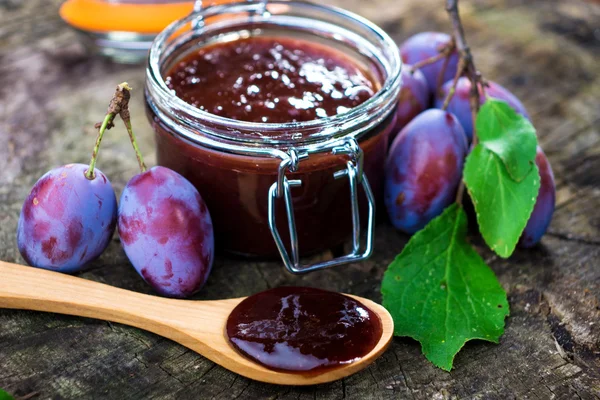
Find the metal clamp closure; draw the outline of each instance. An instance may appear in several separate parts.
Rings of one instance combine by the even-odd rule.
[[[330,260],[314,264],[300,265],[299,256],[298,239],[295,222],[291,191],[291,187],[302,185],[300,180],[288,180],[285,176],[286,170],[297,171],[299,160],[309,157],[307,153],[298,153],[294,148],[288,152],[289,157],[282,160],[279,166],[277,181],[273,183],[269,190],[268,213],[268,221],[273,237],[286,268],[294,274],[299,274],[366,259],[372,254],[373,244],[375,213],[375,200],[366,176],[363,171],[363,152],[354,138],[346,138],[332,146],[332,154],[346,154],[350,157],[346,164],[346,168],[335,172],[334,179],[340,179],[347,176],[349,180],[353,230],[353,249],[349,254]],[[283,197],[285,202],[290,238],[291,258],[287,251],[276,226],[275,204],[277,199]],[[358,185],[362,186],[368,201],[368,216],[366,242],[363,250],[361,252],[360,233],[360,217],[358,195]]]
[[[348,154],[351,160],[356,166],[358,175],[357,178],[359,183],[362,183],[363,173],[363,151],[358,144],[358,142],[353,138],[349,138],[345,140],[344,144],[339,146],[335,146],[332,150],[333,154]],[[346,174],[346,170],[342,170],[337,172],[338,176],[334,176],[337,178]]]
[[[300,160],[308,158],[308,153],[306,152],[299,153],[295,148],[291,148],[288,152],[288,157],[283,159],[278,168],[278,175],[276,184],[277,186],[277,197],[280,198],[284,195],[284,189],[285,173],[288,169],[291,172],[296,172],[298,169],[298,164]]]

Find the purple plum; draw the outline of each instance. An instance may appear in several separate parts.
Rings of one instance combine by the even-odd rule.
[[[437,109],[429,109],[415,117],[399,134],[393,142],[386,161],[385,172],[385,204],[392,223],[397,229],[411,234],[421,229],[432,219],[441,214],[444,209],[453,202],[461,178],[464,161],[467,151],[467,141],[463,129],[455,116],[448,112]]]
[[[392,140],[401,129],[420,113],[428,108],[429,100],[430,95],[427,82],[422,72],[418,69],[411,72],[411,65],[404,64],[401,72],[402,80],[402,87],[400,92],[398,106],[396,114],[396,127],[389,139]]]
[[[538,145],[537,149],[535,162],[539,170],[540,178],[540,186],[534,209],[519,241],[520,246],[526,248],[532,247],[537,244],[545,233],[552,219],[555,206],[555,183],[553,173],[549,161],[542,150]]]
[[[462,77],[458,80],[455,93],[448,106],[447,110],[456,115],[464,129],[469,141],[472,142],[473,130],[473,124],[469,100],[471,85],[470,80],[466,77]],[[517,97],[505,88],[497,83],[490,81],[486,91],[490,97],[505,101],[518,113],[529,119],[529,116],[524,106]],[[435,108],[442,108],[445,99],[452,85],[452,79],[443,85],[435,100]],[[485,97],[482,95],[480,99],[482,105],[485,101]]]
[[[165,167],[158,166],[134,176],[127,184],[122,194],[119,206],[118,228],[123,247],[129,259],[137,271],[154,290],[163,295],[171,297],[187,297],[197,292],[205,283],[211,270],[214,257],[214,238],[212,221],[205,203],[194,186],[179,174]]]
[[[451,36],[447,34],[439,32],[423,32],[412,36],[403,42],[400,46],[401,57],[404,63],[413,64],[435,56],[439,54],[439,50],[451,40]],[[444,61],[443,59],[419,68],[423,73],[428,83],[430,93],[435,94],[438,83],[438,77],[442,70]],[[456,73],[459,59],[458,53],[455,50],[450,56],[448,63],[441,82],[445,82],[454,78]]]
[[[110,182],[100,170],[94,169],[94,179],[87,179],[85,173],[90,166],[81,164],[70,164],[49,171],[37,181],[24,203],[19,219],[17,231],[17,240],[19,251],[28,264],[35,267],[64,272],[74,272],[79,270],[87,263],[98,257],[106,248],[114,232],[117,218],[117,204],[114,190]]]

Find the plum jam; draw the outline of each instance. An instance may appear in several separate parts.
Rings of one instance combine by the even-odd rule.
[[[371,190],[378,198],[382,191],[383,165],[387,150],[389,135],[394,126],[394,112],[400,87],[400,58],[394,41],[376,27],[349,13],[341,13],[326,6],[306,2],[273,0],[268,2],[250,1],[205,8],[175,23],[158,36],[150,52],[146,84],[147,112],[155,133],[158,163],[179,172],[197,188],[206,202],[213,220],[216,248],[247,256],[272,257],[282,254],[282,247],[301,256],[336,247],[358,234],[357,218],[363,228],[371,225],[374,202]],[[360,248],[354,240],[354,260],[360,259],[358,252],[373,243],[361,239]],[[288,195],[284,197],[285,182],[295,182]],[[205,24],[189,28],[202,17]],[[266,5],[268,13],[255,16]]]
[[[233,41],[214,44],[200,49],[181,60],[167,73],[166,82],[178,97],[202,110],[228,118],[250,122],[279,123],[309,121],[343,113],[369,99],[377,89],[378,82],[349,58],[338,50],[304,40],[276,37],[252,37]]]
[[[342,294],[318,289],[302,287],[281,287],[262,292],[246,298],[232,311],[227,321],[226,330],[230,342],[235,349],[254,361],[272,369],[297,372],[311,371],[316,372],[356,361],[367,355],[378,343],[382,334],[382,324],[378,315],[358,301]]]

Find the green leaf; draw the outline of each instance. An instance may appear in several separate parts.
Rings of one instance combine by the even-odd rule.
[[[532,212],[535,204],[540,184],[538,168],[534,165],[532,169],[521,182],[517,182],[512,179],[498,156],[481,145],[477,145],[467,158],[463,172],[463,178],[474,205],[481,234],[490,248],[502,257],[507,258],[512,254]]]
[[[476,130],[479,143],[498,156],[504,164],[511,178],[516,181],[521,182],[531,171],[535,163],[537,141],[535,129],[528,119],[517,113],[504,101],[493,99],[488,99],[478,112],[476,120]]]
[[[0,390],[0,400],[14,400],[14,398],[6,392],[1,389]]]
[[[467,219],[462,207],[455,204],[446,209],[442,215],[434,219],[422,230],[413,235],[401,254],[391,263],[384,275],[381,290],[383,297],[383,304],[393,317],[395,335],[412,337],[421,343],[423,353],[433,364],[447,371],[451,370],[454,357],[468,340],[480,339],[497,343],[504,330],[504,319],[509,313],[507,298],[494,273],[471,246],[466,242]]]

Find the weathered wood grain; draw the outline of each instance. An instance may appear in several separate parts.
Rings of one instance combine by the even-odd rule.
[[[467,34],[479,67],[487,77],[505,85],[523,100],[538,130],[540,141],[552,164],[558,184],[557,208],[549,233],[535,250],[518,250],[510,260],[499,259],[479,246],[510,295],[511,313],[500,345],[471,341],[458,356],[451,374],[435,368],[424,359],[416,341],[395,338],[393,345],[375,364],[361,373],[331,384],[302,388],[260,384],[235,375],[177,344],[149,333],[124,326],[80,318],[30,312],[0,310],[0,386],[18,396],[34,395],[35,399],[99,398],[104,399],[276,399],[444,399],[448,398],[485,399],[600,399],[600,4],[578,0],[462,0],[461,5]],[[95,136],[94,123],[100,120],[116,83],[127,80],[137,91],[132,101],[132,120],[150,165],[154,163],[153,139],[142,109],[143,67],[116,65],[89,55],[57,16],[58,0],[0,0],[0,260],[23,262],[15,247],[15,230],[21,203],[33,183],[49,168],[69,162],[87,162]],[[370,261],[299,277],[288,275],[280,264],[219,257],[207,286],[196,298],[215,299],[247,295],[274,286],[288,284],[315,286],[343,291],[380,301],[379,286],[384,269],[408,240],[382,221],[376,231],[376,253]],[[399,41],[413,33],[425,30],[449,30],[449,25],[440,0],[331,0],[376,21]],[[106,253],[80,276],[149,294],[149,289],[131,268],[115,236]],[[136,161],[123,130],[119,126],[106,136],[97,166],[111,178],[119,195],[127,179],[136,172]]]

